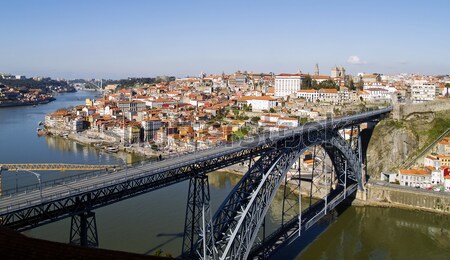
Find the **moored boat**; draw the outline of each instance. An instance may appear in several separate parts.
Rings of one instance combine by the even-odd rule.
[[[111,153],[115,153],[119,151],[119,148],[116,146],[108,146],[107,148],[106,146],[106,151]]]

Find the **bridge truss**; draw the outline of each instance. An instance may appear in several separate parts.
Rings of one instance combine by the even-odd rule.
[[[200,236],[192,249],[184,244],[183,255],[189,258],[212,259],[246,259],[250,256],[263,259],[271,255],[283,245],[308,229],[346,198],[357,190],[357,187],[363,188],[363,159],[360,126],[356,127],[357,134],[353,137],[354,127],[351,127],[350,135],[347,142],[337,129],[332,127],[323,131],[316,131],[300,135],[276,144],[273,149],[264,152],[243,177],[217,211],[206,229],[211,233],[211,237]],[[297,215],[291,219],[286,218],[288,211],[292,211],[295,206],[286,202],[288,192],[287,174],[294,163],[298,162],[298,171],[301,169],[299,159],[300,155],[307,149],[313,147],[313,168],[310,181],[310,206],[305,210],[301,211],[301,196],[298,197]],[[281,228],[272,234],[266,239],[264,227],[265,216],[275,195],[283,181],[285,181]],[[325,197],[312,205],[311,200],[312,196],[314,171],[322,165],[322,176],[326,182],[327,191]],[[325,165],[325,156],[317,163],[316,149],[318,145],[326,154],[333,164],[335,183],[334,188],[331,176],[323,176]],[[262,227],[263,238],[258,243],[254,243]],[[297,183],[300,194],[301,177],[299,173]],[[190,214],[196,214],[194,209]],[[208,256],[207,252],[212,252]]]

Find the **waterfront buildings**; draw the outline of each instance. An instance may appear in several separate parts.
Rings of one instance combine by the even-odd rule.
[[[399,169],[399,174],[398,178],[400,182],[400,185],[405,186],[415,187],[422,188],[427,188],[431,187],[431,174],[428,169],[401,169],[400,171]]]

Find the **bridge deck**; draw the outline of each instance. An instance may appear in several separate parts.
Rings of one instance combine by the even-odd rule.
[[[98,165],[76,164],[53,163],[33,164],[29,164],[23,163],[25,164],[0,164],[0,169],[5,170],[14,170],[18,171],[22,170],[39,171],[70,171],[74,170],[77,171],[98,170],[111,169],[119,167],[119,165]]]
[[[72,196],[93,190],[124,182],[132,179],[141,177],[144,175],[179,167],[187,162],[190,162],[205,159],[210,151],[204,151],[194,154],[190,154],[161,161],[149,163],[138,167],[131,167],[107,174],[103,174],[52,186],[42,188],[42,201],[41,198],[41,193],[40,189],[33,190],[1,197],[0,202],[0,215],[15,210],[48,201],[55,200],[65,197]],[[213,156],[232,149],[232,147],[218,147],[214,149]]]

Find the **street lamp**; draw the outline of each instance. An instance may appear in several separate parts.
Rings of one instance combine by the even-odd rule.
[[[22,170],[23,171],[28,172],[34,175],[38,180],[40,192],[40,197],[42,203],[42,185],[41,181],[40,174],[32,171],[19,168],[18,169],[18,170]]]

